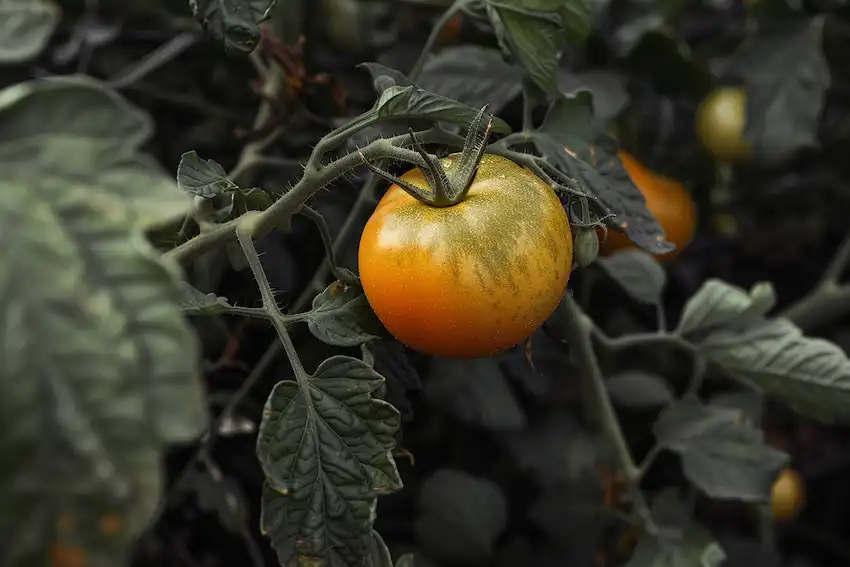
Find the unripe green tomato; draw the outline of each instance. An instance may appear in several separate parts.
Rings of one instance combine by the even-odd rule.
[[[575,262],[581,267],[585,267],[591,264],[597,258],[600,248],[599,239],[594,227],[579,227],[576,231],[573,252]]]

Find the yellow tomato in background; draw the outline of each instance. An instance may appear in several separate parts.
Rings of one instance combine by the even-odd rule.
[[[805,486],[803,478],[798,472],[791,468],[785,468],[777,477],[772,486],[771,495],[771,509],[774,520],[786,520],[796,517],[804,505],[805,497]]]
[[[441,208],[422,203],[397,185],[391,186],[366,224],[359,246],[359,273],[364,292],[377,317],[394,337],[415,350],[442,357],[469,358],[492,355],[520,343],[542,324],[556,308],[566,288],[572,265],[573,247],[569,222],[563,206],[551,187],[528,170],[503,157],[485,154],[467,195],[459,204]],[[401,179],[425,189],[429,189],[421,169],[409,170]],[[460,154],[453,154],[440,161],[449,169]]]
[[[751,154],[751,145],[743,136],[747,120],[747,94],[743,87],[722,87],[711,91],[701,103],[696,113],[696,130],[701,143],[717,160],[727,162],[739,162],[747,160]]]

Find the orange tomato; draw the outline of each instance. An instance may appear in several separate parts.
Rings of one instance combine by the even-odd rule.
[[[804,505],[805,495],[804,479],[795,469],[787,468],[780,472],[772,486],[771,495],[771,509],[774,520],[784,520],[796,517]]]
[[[360,241],[358,258],[361,283],[371,307],[385,327],[397,340],[422,353],[453,358],[471,358],[495,354],[520,343],[545,321],[556,308],[568,283],[572,264],[572,239],[567,214],[552,188],[529,171],[501,156],[485,154],[466,197],[454,206],[438,208],[420,202],[396,185],[391,186],[366,224]],[[401,177],[408,182],[428,190],[422,171],[416,167]],[[458,157],[457,153],[440,160],[448,170]]]
[[[696,223],[696,208],[693,199],[679,182],[651,171],[625,151],[620,151],[619,156],[626,170],[637,187],[645,197],[647,207],[657,220],[665,232],[666,240],[676,245],[676,249],[655,257],[660,261],[669,261],[691,242],[695,233]],[[606,256],[620,250],[639,248],[624,234],[609,228],[607,240],[601,244],[601,255]],[[600,239],[603,233],[599,230]]]
[[[462,28],[463,18],[461,14],[455,14],[445,25],[438,34],[438,44],[443,45],[448,44],[454,41],[458,36]]]

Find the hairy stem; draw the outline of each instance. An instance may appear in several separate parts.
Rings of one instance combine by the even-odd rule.
[[[175,261],[182,264],[188,264],[210,250],[217,248],[234,238],[238,219],[235,219],[219,225],[210,231],[197,236],[162,254],[164,259]]]
[[[349,272],[347,273],[338,267],[336,259],[336,253],[334,249],[333,242],[327,222],[321,214],[309,207],[303,206],[300,211],[301,214],[311,220],[316,226],[319,231],[326,253],[327,260],[330,266],[331,272],[337,280],[347,285],[355,283],[356,278]]]
[[[267,312],[288,357],[297,382],[302,389],[306,388],[309,374],[305,371],[286,327],[288,321],[278,307],[272,290],[260,260],[252,239],[252,230],[244,228],[245,224],[236,229],[236,235],[245,255],[250,268],[259,287],[262,299],[263,307]],[[305,394],[305,400],[311,406],[311,396]],[[250,219],[246,224],[250,225]]]
[[[258,217],[254,226],[254,237],[258,238],[263,236],[297,212],[306,201],[318,191],[348,171],[362,164],[363,156],[369,159],[394,159],[417,163],[411,152],[398,147],[404,143],[408,136],[399,136],[391,138],[375,140],[360,151],[343,156],[325,167],[318,169],[308,167],[300,180],[289,191],[276,201]]]
[[[343,248],[352,236],[355,229],[357,220],[374,201],[371,191],[361,190],[351,210],[332,245],[333,256],[328,254],[308,284],[299,296],[293,306],[292,311],[297,313],[309,306],[313,297],[325,288],[327,278],[331,274],[333,269],[332,264],[335,258],[341,253]]]
[[[361,154],[370,159],[382,159],[386,158],[417,163],[420,158],[415,152],[399,146],[404,145],[410,136],[401,135],[391,138],[375,140],[358,153],[348,154],[329,164],[318,169],[308,169],[297,184],[267,209],[261,212],[254,211],[251,224],[254,238],[260,238],[298,212],[306,201],[321,189],[348,171],[362,164]],[[237,227],[242,223],[244,216],[223,224],[211,231],[200,235],[165,253],[164,257],[184,263],[190,262],[210,250],[233,238]],[[429,138],[429,132],[425,132],[422,136]]]
[[[607,390],[603,375],[594,352],[591,338],[592,324],[578,306],[569,293],[565,293],[558,309],[562,311],[562,319],[567,338],[575,357],[578,367],[589,378],[588,384],[591,389],[597,406],[602,427],[613,446],[628,486],[630,497],[637,515],[647,533],[655,536],[658,532],[658,528],[653,518],[649,507],[640,488],[641,470],[634,461]]]

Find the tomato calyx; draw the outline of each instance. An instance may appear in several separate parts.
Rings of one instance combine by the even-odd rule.
[[[388,181],[397,185],[419,201],[434,207],[450,207],[464,200],[474,180],[486,149],[486,143],[490,133],[493,117],[486,113],[487,104],[480,109],[470,125],[463,149],[455,162],[446,169],[436,156],[428,153],[417,139],[412,129],[410,131],[412,146],[424,162],[420,167],[430,191],[412,184],[367,162],[366,165],[375,173]]]

